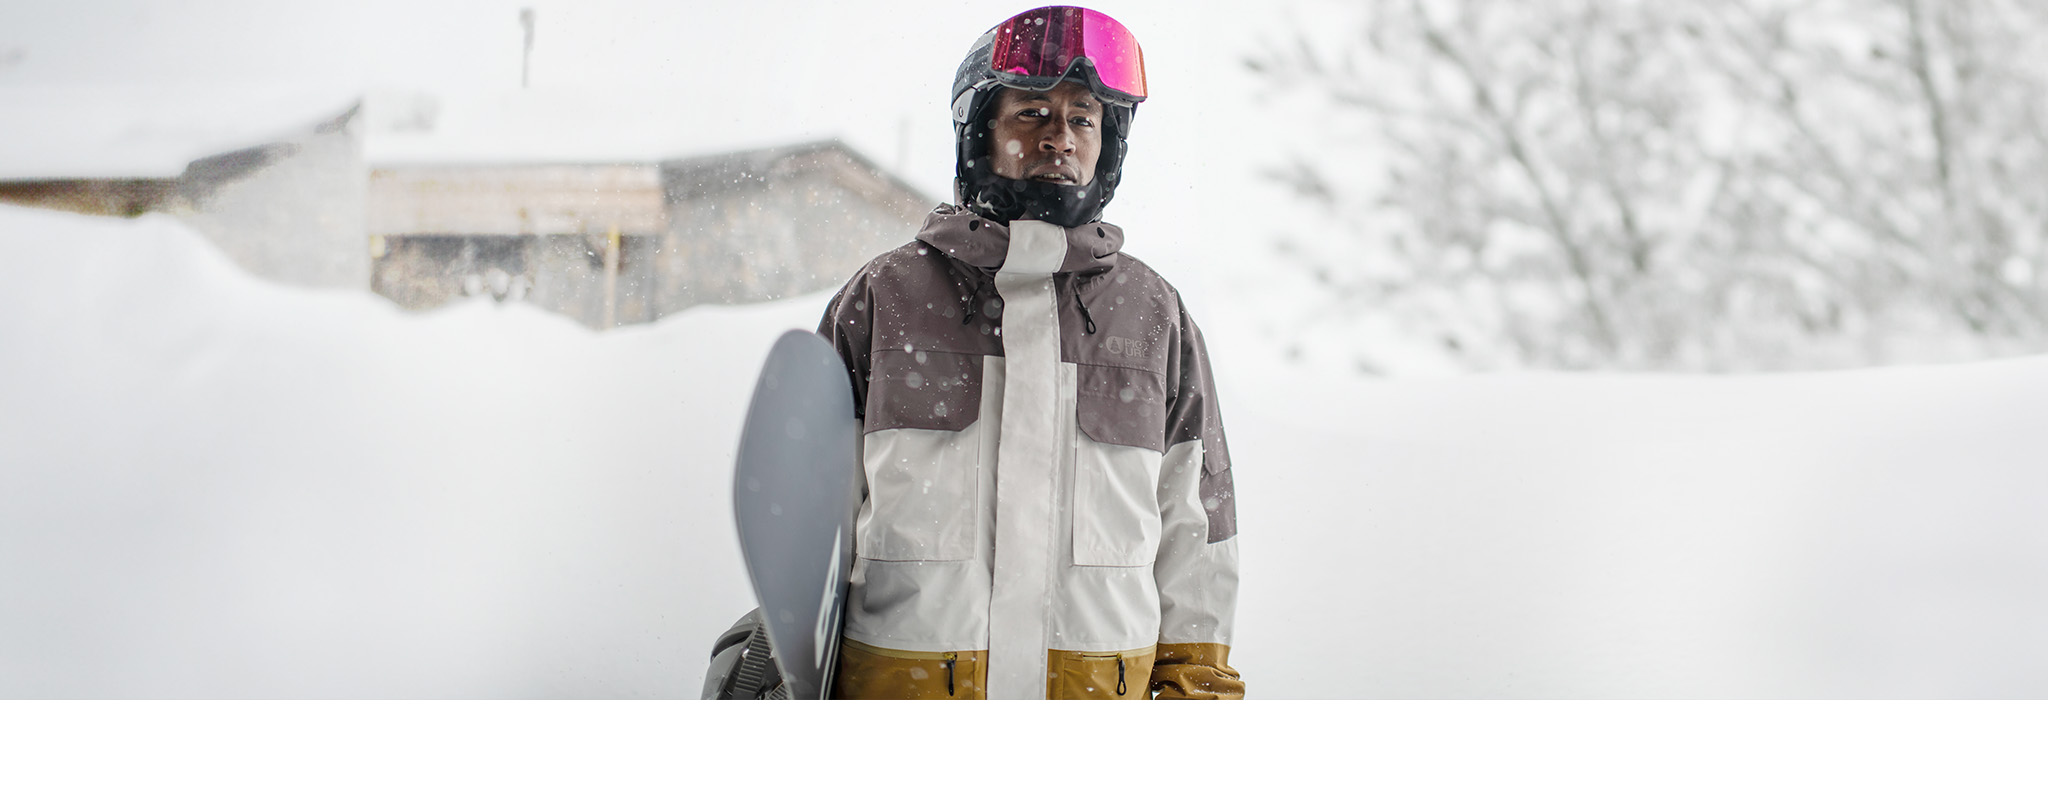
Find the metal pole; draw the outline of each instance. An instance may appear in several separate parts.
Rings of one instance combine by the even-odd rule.
[[[617,305],[616,294],[617,279],[620,267],[621,235],[619,226],[615,223],[608,228],[604,258],[605,276],[605,309],[603,323],[603,328],[609,330],[615,326]]]
[[[536,14],[531,7],[520,9],[520,21],[524,30],[524,42],[522,60],[522,69],[521,88],[526,89],[529,85],[529,77],[530,57],[534,38]]]

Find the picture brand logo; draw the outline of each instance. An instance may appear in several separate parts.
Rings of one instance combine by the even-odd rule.
[[[1130,339],[1114,336],[1108,336],[1105,342],[1105,349],[1110,355],[1138,359],[1146,357],[1152,349],[1151,343],[1144,340]]]

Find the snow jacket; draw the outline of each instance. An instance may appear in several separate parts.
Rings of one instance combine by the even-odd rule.
[[[832,301],[818,331],[836,346],[851,376],[863,428],[865,498],[857,518],[856,555],[834,695],[841,698],[1241,698],[1244,685],[1228,663],[1237,588],[1238,557],[1230,464],[1203,339],[1174,289],[1146,265],[1121,252],[1122,230],[1099,222],[1068,229],[1037,221],[997,223],[944,204],[930,215],[915,241],[868,262]]]

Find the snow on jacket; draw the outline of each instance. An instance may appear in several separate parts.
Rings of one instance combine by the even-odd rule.
[[[1102,222],[1067,229],[1036,221],[995,223],[948,204],[931,213],[915,241],[870,261],[833,299],[819,328],[848,365],[861,417],[866,495],[858,516],[855,560],[835,697],[861,698],[1240,698],[1244,685],[1227,663],[1236,601],[1238,558],[1230,465],[1204,343],[1174,288],[1140,261],[1120,252],[1123,232]]]

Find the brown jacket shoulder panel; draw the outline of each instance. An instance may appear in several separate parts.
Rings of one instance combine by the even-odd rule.
[[[949,259],[924,242],[913,242],[878,256],[865,265],[831,302],[818,331],[838,348],[855,386],[856,408],[868,432],[898,428],[960,431],[978,417],[982,355],[1000,355],[1000,342],[987,319],[967,320],[972,293],[965,279],[954,271]]]

